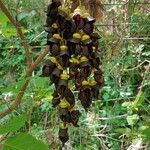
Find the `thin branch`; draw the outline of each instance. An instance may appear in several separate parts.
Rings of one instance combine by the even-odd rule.
[[[109,118],[105,117],[101,118],[96,119],[98,120],[105,120],[103,121],[107,120],[120,119],[128,117],[127,116],[127,114],[122,115],[116,116]]]
[[[17,109],[17,107],[21,104],[23,96],[26,90],[29,83],[30,79],[27,79],[25,83],[22,87],[17,97],[15,102],[8,108],[10,109],[6,109],[4,112],[0,113],[0,119],[4,117],[11,112],[16,109]],[[49,51],[49,47],[47,46],[45,50],[44,49],[44,53],[43,51],[31,66],[28,71],[27,73],[27,77],[33,76],[32,75],[32,73],[37,66],[44,58],[48,52]]]
[[[32,61],[30,53],[29,46],[25,39],[24,35],[21,29],[21,25],[18,23],[20,22],[18,22],[14,19],[10,13],[1,0],[0,1],[0,7],[3,13],[7,16],[11,23],[15,26],[17,33],[21,40],[21,42],[25,50],[26,55],[27,59],[27,61],[28,69],[30,66]]]
[[[28,79],[23,86],[20,91],[16,99],[16,100],[10,107],[0,114],[0,118],[2,118],[18,107],[18,106],[21,102],[22,98],[27,87],[29,82],[29,79]]]
[[[149,60],[145,60],[139,64],[135,67],[127,69],[122,70],[125,71],[131,71],[139,68],[140,67],[146,62],[150,63],[150,61]]]
[[[118,140],[109,136],[106,136],[108,135],[98,133],[98,134],[91,135],[91,136],[100,137],[105,137],[118,142],[121,142],[121,140]]]
[[[49,51],[49,46],[47,46],[43,52],[42,52],[31,66],[28,72],[27,71],[27,76],[31,76],[31,75],[33,71],[36,67],[44,58],[48,53]]]

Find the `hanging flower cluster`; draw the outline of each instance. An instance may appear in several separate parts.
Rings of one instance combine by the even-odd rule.
[[[52,4],[49,4],[47,11],[47,18],[46,22],[45,31],[48,32],[47,41],[47,45],[49,45],[50,58],[43,67],[42,71],[44,76],[50,77],[51,82],[55,84],[55,90],[53,94],[52,105],[57,108],[59,113],[59,117],[62,123],[61,123],[59,131],[59,138],[63,144],[69,140],[68,131],[68,125],[71,124],[76,127],[78,127],[78,121],[81,114],[78,110],[75,109],[75,98],[72,90],[78,91],[78,98],[85,110],[88,110],[93,100],[98,99],[99,97],[99,90],[103,84],[103,79],[102,72],[99,67],[100,63],[97,50],[98,46],[99,35],[93,32],[94,30],[94,24],[96,20],[92,17],[86,12],[83,13],[80,9],[76,9],[72,14],[68,10],[70,9],[65,10],[64,7],[59,0],[52,0]],[[74,84],[74,89],[70,86],[70,82]]]

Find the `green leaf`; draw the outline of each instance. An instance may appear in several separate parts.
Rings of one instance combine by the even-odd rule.
[[[3,150],[48,150],[48,146],[42,142],[43,141],[38,140],[34,137],[29,134],[25,133],[21,133],[11,138],[7,139],[8,140],[4,143],[4,147]]]
[[[52,107],[49,102],[45,102],[44,104],[40,106],[41,111],[44,112],[48,112]]]
[[[118,133],[123,133],[121,134],[125,133],[125,130],[127,129],[123,128],[116,128],[114,131]]]
[[[7,92],[12,92],[17,94],[25,83],[29,78],[27,78],[20,80],[20,81],[9,84],[8,86],[1,89],[0,88],[0,92],[4,93]]]
[[[137,110],[137,107],[142,104],[145,98],[145,94],[141,91],[141,93],[140,91],[136,97],[135,101],[131,103],[133,104],[130,105],[130,107],[132,110]]]
[[[48,87],[49,82],[49,78],[45,77],[33,77],[32,80],[33,81],[36,88],[42,89],[46,87]]]
[[[0,13],[0,25],[4,26],[4,28],[7,24],[8,21],[9,23],[9,20],[1,10]]]
[[[5,38],[9,39],[13,36],[16,36],[17,34],[16,29],[13,27],[7,27],[3,29],[2,28],[2,33]]]
[[[27,12],[23,11],[25,12],[20,12],[18,15],[18,21],[20,21],[27,18],[32,18],[36,15],[36,11],[34,10],[30,11],[32,12]]]
[[[150,126],[144,130],[143,133],[146,137],[146,138],[149,142],[150,138]]]
[[[17,36],[17,32],[15,27],[10,26],[6,26],[8,27],[2,29],[1,31],[1,35],[2,33],[3,35],[6,39],[9,39],[14,36]],[[28,31],[26,29],[22,27],[22,32],[25,33]]]
[[[21,116],[17,116],[15,117],[5,124],[1,126],[0,127],[0,134],[4,134],[10,132],[16,131],[22,127],[23,125],[24,127],[24,125],[27,120],[27,116],[25,115],[19,115]]]
[[[133,114],[135,115],[127,116],[127,120],[128,124],[132,126],[139,120],[139,116],[137,114]]]
[[[122,102],[122,107],[129,107],[131,104],[131,102],[124,102],[123,104]]]
[[[110,96],[109,93],[104,93],[102,96],[104,100],[108,100]]]
[[[25,18],[28,17],[29,17],[29,13],[27,12],[20,12],[18,15],[18,21],[20,21]]]

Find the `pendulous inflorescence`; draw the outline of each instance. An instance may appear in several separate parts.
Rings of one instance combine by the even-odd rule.
[[[89,15],[87,11],[77,8],[73,13],[70,11],[69,7],[62,4],[60,0],[53,0],[48,6],[46,13],[47,17],[45,28],[45,31],[48,33],[47,38],[47,45],[49,46],[50,58],[45,63],[42,69],[43,76],[50,77],[51,82],[55,85],[55,89],[53,94],[52,105],[58,109],[59,119],[60,117],[61,122],[59,130],[59,138],[63,145],[67,142],[69,138],[68,131],[68,126],[71,124],[76,127],[78,127],[78,121],[81,114],[75,107],[76,101],[74,96],[73,91],[78,91],[78,98],[86,111],[87,111],[91,104],[93,100],[99,99],[99,91],[102,86],[104,81],[101,69],[99,68],[100,64],[98,49],[98,41],[100,37],[94,30],[94,24],[96,19]]]

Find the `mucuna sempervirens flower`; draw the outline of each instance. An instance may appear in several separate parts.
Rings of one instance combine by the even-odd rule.
[[[84,12],[77,8],[72,14],[69,7],[61,4],[61,0],[53,0],[48,6],[46,13],[47,17],[46,21],[45,30],[48,33],[47,38],[47,45],[49,45],[50,58],[45,63],[42,69],[43,76],[49,77],[51,81],[55,86],[52,102],[53,107],[57,108],[58,110],[59,117],[62,122],[59,129],[59,138],[63,145],[68,141],[69,137],[68,133],[68,129],[69,123],[78,128],[78,121],[81,114],[75,107],[75,98],[72,90],[78,91],[78,98],[86,111],[88,111],[88,109],[91,105],[92,101],[99,98],[99,90],[102,86],[104,81],[101,69],[99,68],[100,62],[98,55],[98,41],[101,37],[96,33],[94,31],[94,24],[96,19],[90,16],[88,12]],[[73,85],[69,84],[72,80]]]

